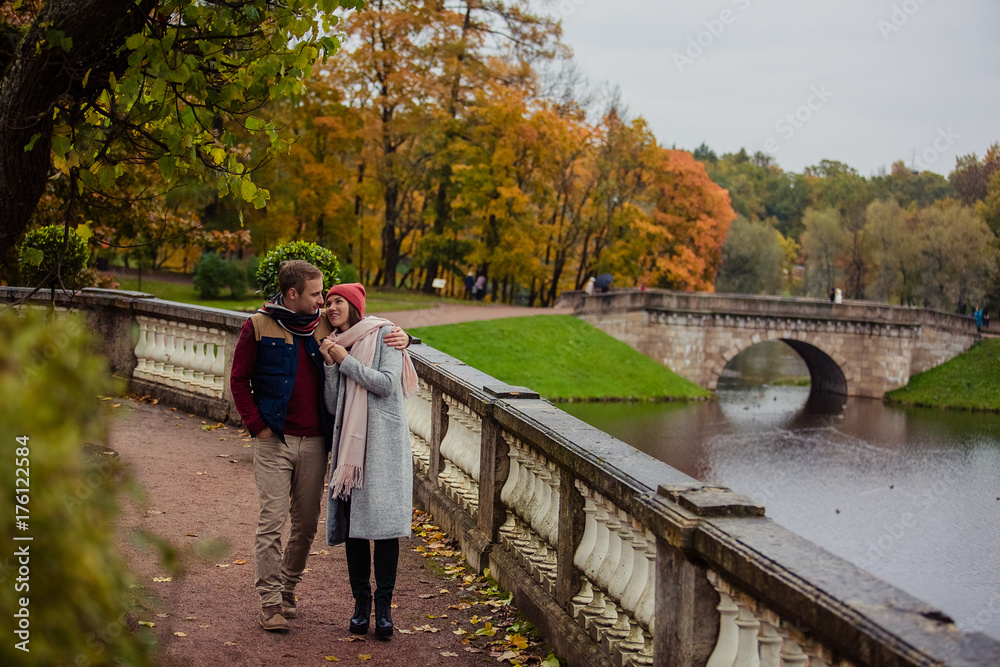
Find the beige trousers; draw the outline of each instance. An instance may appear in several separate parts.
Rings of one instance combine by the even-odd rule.
[[[260,511],[255,543],[256,588],[260,596],[262,606],[280,604],[282,591],[292,592],[301,579],[317,528],[328,457],[322,437],[286,436],[287,445],[275,436],[255,439],[254,472],[260,503]],[[291,523],[289,536],[283,555],[281,547],[281,535],[286,522],[290,517]]]

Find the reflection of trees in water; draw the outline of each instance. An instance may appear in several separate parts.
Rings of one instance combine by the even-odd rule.
[[[729,362],[720,375],[718,388],[722,390],[732,387],[764,385],[762,384],[778,385],[809,386],[809,371],[801,357],[787,345],[780,341],[765,341],[746,349]]]

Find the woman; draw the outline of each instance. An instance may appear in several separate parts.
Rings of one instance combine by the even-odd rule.
[[[407,353],[385,345],[383,337],[394,325],[382,318],[364,317],[366,293],[362,284],[337,284],[326,293],[326,314],[335,332],[321,342],[320,351],[325,360],[325,404],[334,419],[327,514],[327,545],[344,543],[355,610],[348,629],[355,634],[367,634],[373,598],[370,585],[372,558],[368,540],[374,540],[375,610],[375,636],[391,637],[393,630],[390,608],[395,582],[399,548],[398,538],[410,536],[412,512],[412,456],[403,398],[416,390],[417,376]]]

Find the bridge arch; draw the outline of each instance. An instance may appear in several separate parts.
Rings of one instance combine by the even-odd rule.
[[[779,341],[787,345],[798,354],[807,367],[810,377],[810,400],[833,397],[845,397],[849,395],[850,377],[849,365],[842,359],[835,359],[836,353],[829,353],[807,341],[781,335],[778,331],[766,336],[754,336],[751,340],[737,342],[724,353],[718,364],[713,363],[707,389],[717,391],[719,379],[724,369],[741,353],[758,344],[769,341]]]

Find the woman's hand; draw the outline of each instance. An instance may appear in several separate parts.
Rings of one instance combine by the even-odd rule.
[[[347,349],[328,338],[325,338],[320,344],[320,352],[329,365],[341,363],[348,355]]]

